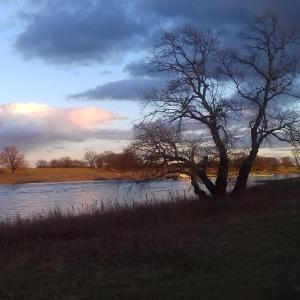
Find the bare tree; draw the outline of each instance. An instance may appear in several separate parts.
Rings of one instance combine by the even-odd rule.
[[[200,187],[197,181],[198,176],[206,186],[209,191],[213,193],[215,186],[207,176],[206,171],[208,164],[208,155],[212,154],[214,150],[210,146],[204,147],[203,144],[202,136],[193,135],[180,131],[177,126],[173,125],[166,126],[163,122],[156,121],[151,123],[141,124],[136,127],[137,133],[131,147],[139,153],[139,157],[145,169],[150,171],[151,177],[155,176],[160,177],[166,174],[173,173],[181,173],[191,176],[191,181],[196,195],[200,197],[206,194]],[[156,172],[153,174],[153,169]]]
[[[223,94],[224,87],[216,64],[217,48],[218,43],[217,38],[212,31],[207,30],[199,31],[189,25],[182,29],[174,32],[164,34],[161,44],[156,48],[150,61],[154,71],[159,72],[167,72],[171,78],[168,84],[163,90],[156,91],[145,97],[146,109],[151,112],[145,117],[143,123],[150,122],[157,124],[163,122],[167,126],[173,126],[170,124],[177,124],[179,132],[183,130],[187,123],[193,123],[195,130],[204,130],[210,135],[212,143],[217,151],[219,163],[217,173],[217,178],[214,184],[207,176],[204,169],[196,170],[197,174],[211,194],[216,195],[226,193],[229,160],[227,151],[230,141],[231,133],[228,127],[228,119],[233,108],[231,104],[224,99]],[[210,157],[205,156],[205,160],[210,159]]]
[[[184,164],[189,168],[192,175],[192,180],[200,179],[213,196],[225,194],[228,182],[229,155],[238,137],[236,126],[238,118],[248,125],[250,141],[250,148],[241,164],[235,186],[234,191],[239,192],[245,188],[252,165],[263,142],[272,141],[271,137],[281,141],[292,142],[299,138],[299,113],[294,109],[287,109],[292,106],[292,101],[285,105],[286,98],[294,99],[293,88],[298,75],[297,60],[291,53],[290,49],[295,41],[295,34],[282,28],[275,17],[256,18],[250,25],[244,36],[246,46],[238,51],[218,49],[218,39],[211,30],[197,30],[189,25],[178,31],[165,33],[159,46],[155,48],[149,63],[155,72],[167,72],[170,80],[164,89],[154,91],[145,97],[145,108],[147,113],[137,132],[135,143],[139,140],[143,155],[148,152],[142,147],[153,147],[149,143],[153,138],[147,124],[152,124],[154,131],[164,127],[176,125],[179,135],[173,135],[179,139],[171,142],[174,148],[174,143],[182,145],[183,131],[202,131],[207,138],[195,141],[198,148],[210,145],[211,152],[203,156],[201,161],[195,164]],[[217,163],[217,177],[215,182],[209,179],[206,173],[206,167],[197,167],[208,165],[213,158]],[[157,135],[156,139],[161,137],[162,153],[155,155],[165,160],[164,150],[165,140],[164,134]],[[229,97],[227,92],[229,84],[233,85],[236,94]],[[175,155],[173,162],[179,162]],[[155,157],[150,150],[150,157]],[[189,153],[185,146],[185,154]],[[169,157],[169,164],[173,160]]]
[[[0,161],[1,159],[1,164],[11,169],[12,173],[14,174],[17,169],[22,168],[26,166],[26,162],[25,159],[24,154],[20,153],[15,146],[8,146],[10,147],[5,147],[2,153],[1,154]]]
[[[242,190],[246,187],[248,177],[253,163],[260,147],[265,142],[274,139],[284,142],[294,143],[299,137],[299,127],[300,123],[299,112],[293,105],[293,99],[297,98],[294,92],[295,84],[299,71],[297,68],[297,57],[293,55],[292,48],[295,44],[296,40],[296,36],[294,32],[283,27],[275,16],[265,16],[263,17],[256,17],[249,25],[243,36],[245,43],[244,48],[233,51],[227,51],[222,60],[226,75],[228,76],[233,84],[238,97],[241,99],[244,109],[247,113],[243,116],[248,122],[250,141],[250,145],[248,153],[241,166],[235,186],[234,191],[238,192]]]
[[[49,165],[46,160],[38,160],[36,163],[36,167],[39,168],[47,168]]]
[[[97,164],[97,160],[99,156],[97,152],[89,150],[89,151],[86,152],[84,156],[84,161],[85,159],[88,163],[90,168],[95,168]]]

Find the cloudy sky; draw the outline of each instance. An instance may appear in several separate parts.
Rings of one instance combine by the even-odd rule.
[[[58,0],[0,0],[0,64],[2,71],[0,77],[0,147],[13,144],[23,149],[31,162],[41,158],[47,159],[67,155],[81,159],[86,149],[119,151],[127,144],[130,137],[132,124],[140,117],[140,106],[138,100],[148,88],[162,84],[160,78],[151,76],[144,70],[142,60],[149,55],[151,49],[158,41],[163,30],[175,28],[188,23],[215,28],[223,40],[229,44],[234,42],[244,23],[251,15],[272,12],[277,14],[288,24],[300,29],[300,4],[298,0],[254,0],[250,1],[238,0],[189,0]]]

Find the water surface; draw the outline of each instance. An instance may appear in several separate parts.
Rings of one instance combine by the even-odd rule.
[[[174,181],[170,180],[160,181],[156,181],[145,184],[134,184],[129,181],[123,181],[107,180],[105,181],[75,182],[55,183],[34,183],[11,185],[0,185],[0,219],[17,216],[28,217],[41,213],[45,213],[56,208],[58,208],[64,211],[72,209],[76,211],[84,209],[90,205],[101,205],[102,202],[105,205],[118,203],[120,204],[132,202],[170,199],[170,195],[176,196],[178,195],[187,197],[194,194],[189,180],[182,180]],[[249,180],[249,185],[255,185],[264,180],[290,178],[300,176],[297,174],[287,175],[264,176],[252,177]]]

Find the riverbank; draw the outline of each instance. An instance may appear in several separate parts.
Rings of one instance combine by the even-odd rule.
[[[10,170],[1,168],[0,171],[0,184],[12,184],[35,183],[58,182],[84,181],[105,180],[120,180],[139,179],[144,178],[142,172],[133,171],[123,172],[112,170],[101,169],[81,168],[29,168],[17,170],[15,174],[12,174]],[[283,167],[270,171],[253,171],[249,176],[271,176],[274,174],[287,174],[300,173],[300,169],[295,167],[284,168]],[[208,175],[210,178],[215,176],[214,170],[209,170]],[[235,177],[237,173],[230,172],[229,176]]]
[[[240,197],[224,199],[196,201],[192,199],[178,200],[167,203],[142,204],[117,210],[96,210],[76,216],[71,214],[64,216],[58,211],[54,211],[46,218],[37,218],[30,221],[19,220],[14,224],[0,224],[0,263],[1,267],[0,280],[0,299],[7,299],[257,299],[297,299],[300,295],[298,272],[300,263],[298,248],[300,241],[300,178],[279,181],[269,181],[264,185],[251,188]]]

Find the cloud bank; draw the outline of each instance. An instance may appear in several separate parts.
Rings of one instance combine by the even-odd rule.
[[[158,40],[162,30],[176,27],[186,23],[193,23],[200,26],[210,26],[219,31],[222,37],[230,40],[232,36],[241,30],[242,26],[249,17],[258,14],[269,12],[277,14],[288,24],[300,28],[299,7],[298,1],[292,0],[254,0],[250,1],[236,0],[213,0],[209,1],[193,0],[188,1],[182,0],[109,0],[46,0],[39,2],[32,0],[26,0],[35,8],[29,9],[23,14],[26,24],[23,30],[18,36],[16,42],[16,49],[22,53],[25,58],[29,59],[38,58],[58,64],[66,64],[82,62],[106,61],[117,55],[121,55],[130,51],[145,50],[152,46]]]
[[[130,135],[130,130],[110,129],[103,128],[103,124],[110,124],[115,120],[120,119],[120,117],[107,111],[95,107],[75,108],[65,108],[61,109],[51,107],[47,105],[38,103],[13,103],[0,106],[0,144],[2,147],[8,145],[25,146],[30,148],[34,148],[41,145],[45,145],[57,142],[83,142],[89,139],[120,140],[128,139]]]
[[[24,23],[23,29],[15,39],[15,48],[27,60],[38,59],[57,65],[108,63],[118,63],[130,53],[145,53],[158,43],[163,30],[176,28],[188,23],[203,27],[211,27],[218,32],[222,41],[228,45],[233,46],[237,43],[238,35],[249,18],[256,14],[272,13],[276,14],[288,25],[300,29],[300,20],[299,15],[300,3],[295,0],[254,0],[250,1],[238,0],[212,0],[208,1],[194,0],[140,0],[46,0],[42,1],[30,0],[24,0],[27,4],[26,12],[22,12]],[[162,85],[163,78],[157,78],[146,72],[142,62],[133,62],[123,69],[130,75],[128,79],[114,81],[93,87],[85,91],[71,95],[70,98],[93,100],[139,100],[144,93],[153,87],[158,88]]]

